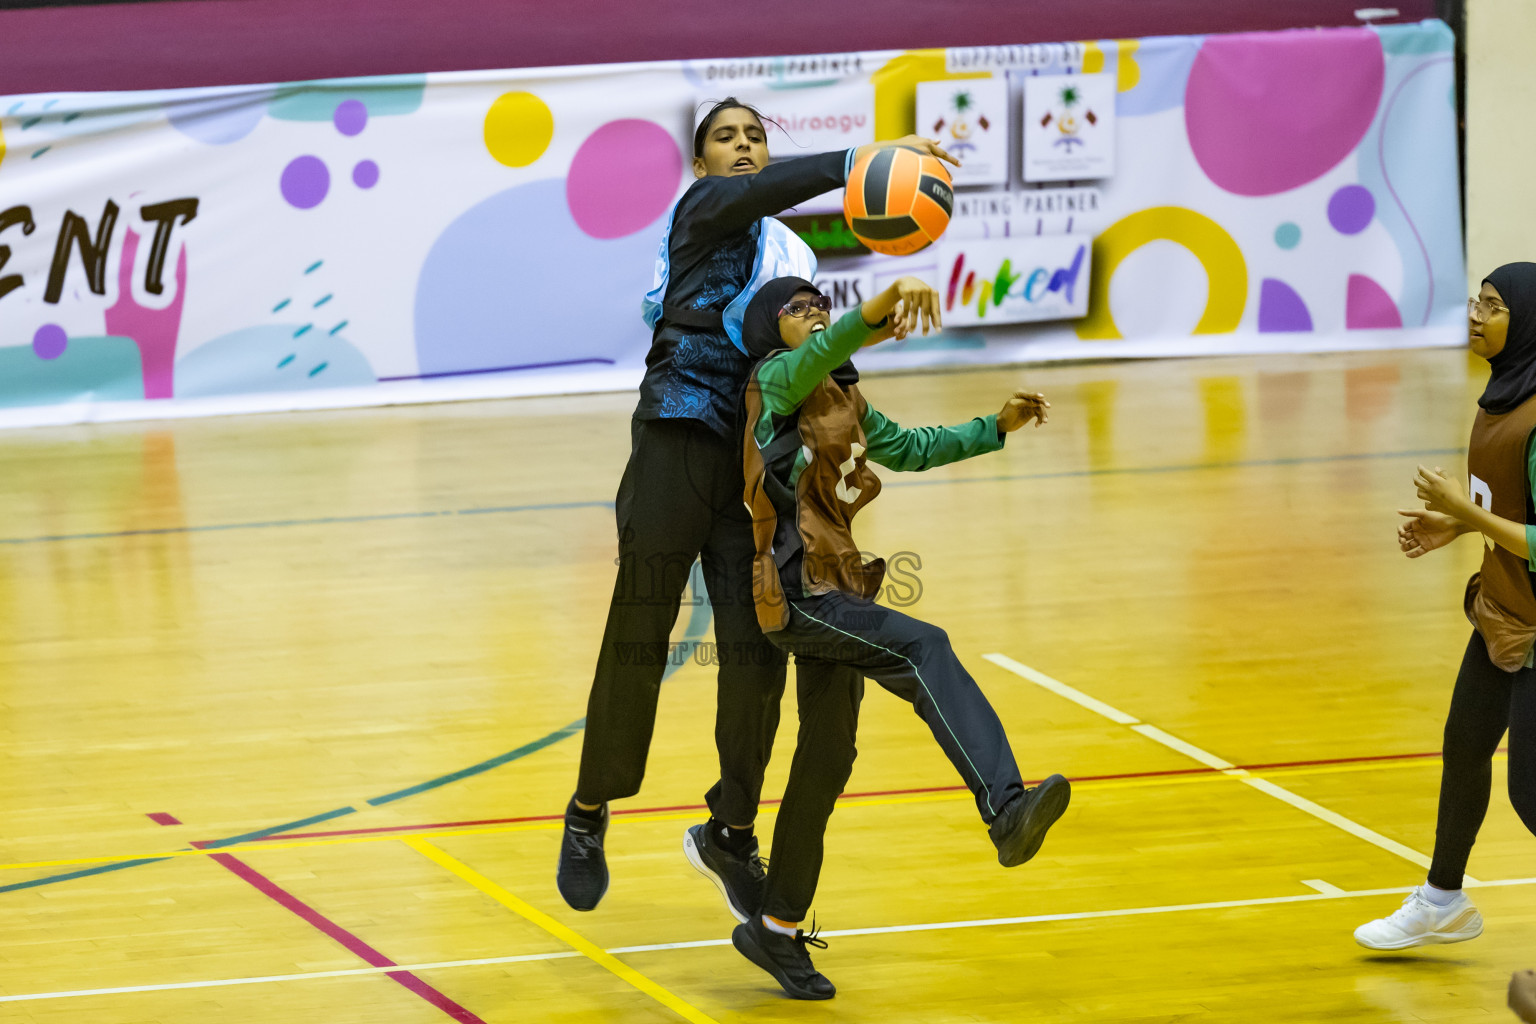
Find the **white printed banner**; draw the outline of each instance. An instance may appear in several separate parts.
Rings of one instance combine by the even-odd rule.
[[[1083,138],[1104,128],[1114,147],[1050,146],[1078,161],[1095,152],[1116,164],[1113,176],[1078,168],[1052,188],[1013,180],[959,191],[951,234],[930,249],[900,259],[868,253],[840,220],[835,192],[782,215],[819,254],[819,278],[844,309],[907,273],[928,279],[946,295],[946,330],[860,352],[860,369],[974,362],[1456,343],[1465,284],[1457,197],[1453,37],[1441,23],[1282,33],[439,74],[155,92],[27,95],[0,98],[0,426],[630,388],[639,382],[652,336],[639,314],[670,207],[692,183],[692,133],[699,108],[732,93],[751,98],[789,131],[767,133],[775,159],[917,132],[919,96],[969,90],[977,109],[1003,104],[987,122],[1061,134],[1065,112]],[[1023,140],[1024,158],[1040,157],[1039,142]]]

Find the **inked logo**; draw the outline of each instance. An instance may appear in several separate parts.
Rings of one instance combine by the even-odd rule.
[[[1072,302],[1087,248],[1080,243],[1070,264],[1053,270],[1043,266],[1037,267],[1027,273],[1014,270],[1011,259],[1005,258],[991,275],[978,278],[976,269],[966,270],[966,258],[963,252],[956,257],[947,286],[945,310],[954,310],[957,299],[962,307],[970,305],[974,297],[977,317],[985,317],[988,310],[1002,305],[1006,299],[1019,298],[1031,303],[1037,303],[1054,293],[1061,292],[1068,303]]]

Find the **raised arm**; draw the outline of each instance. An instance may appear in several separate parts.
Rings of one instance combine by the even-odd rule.
[[[824,331],[812,334],[798,347],[770,358],[758,371],[758,378],[766,407],[775,414],[786,415],[799,406],[823,378],[849,358],[861,347],[893,337],[902,339],[921,324],[923,332],[940,325],[937,291],[916,277],[902,277],[855,310],[850,311]]]
[[[691,226],[693,237],[699,240],[724,237],[745,229],[761,217],[773,215],[829,191],[843,187],[855,160],[877,149],[896,145],[917,149],[958,166],[958,162],[932,140],[915,135],[863,145],[854,149],[784,160],[769,165],[756,174],[729,176],[709,176],[699,179],[684,196],[677,210],[681,219]]]
[[[860,310],[854,309],[845,314],[825,330],[811,335],[800,347],[778,353],[767,359],[756,373],[765,408],[776,415],[789,415],[804,401],[825,377],[849,358],[875,335],[878,325],[867,325]]]
[[[920,471],[1002,449],[1006,435],[1033,421],[1037,427],[1048,422],[1049,403],[1041,393],[1017,390],[1004,404],[999,413],[975,419],[966,424],[952,427],[925,427],[905,430],[866,404],[861,420],[868,444],[867,455],[873,461],[897,471]]]
[[[930,426],[905,429],[866,403],[861,422],[867,441],[866,458],[898,472],[922,471],[1002,449],[1005,435],[999,430],[997,415],[979,417],[959,426]]]
[[[729,176],[712,175],[697,180],[681,200],[674,224],[686,223],[694,240],[705,241],[738,233],[763,217],[770,216],[844,185],[850,161],[851,150],[785,160],[769,165],[758,173]]]

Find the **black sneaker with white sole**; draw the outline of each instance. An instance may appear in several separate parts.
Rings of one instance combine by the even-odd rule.
[[[806,948],[811,945],[825,950],[827,943],[817,938],[815,929],[809,934],[799,929],[793,937],[768,929],[759,915],[739,925],[732,932],[732,945],[749,960],[773,976],[791,997],[806,1000],[831,999],[837,993],[834,984],[815,969]]]
[[[683,848],[687,859],[701,874],[710,879],[721,893],[731,914],[740,922],[750,921],[761,909],[766,883],[766,863],[759,855],[759,845],[755,836],[739,854],[727,849],[713,833],[709,823],[692,826],[684,832]]]
[[[1062,815],[1070,802],[1071,790],[1069,780],[1056,773],[1008,803],[990,826],[989,833],[998,850],[998,861],[1005,867],[1017,866],[1031,859],[1038,851],[1048,830]]]
[[[573,798],[566,811],[557,872],[557,888],[569,906],[579,911],[590,911],[596,907],[606,892],[610,881],[603,846],[610,813],[606,804],[602,805],[600,821],[579,814]]]

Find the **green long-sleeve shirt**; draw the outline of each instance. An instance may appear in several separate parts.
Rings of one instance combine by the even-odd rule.
[[[866,458],[897,472],[921,471],[1001,449],[1006,436],[998,429],[995,414],[976,418],[963,425],[903,428],[867,403],[861,423],[867,442]],[[767,418],[768,414],[786,416],[798,408],[827,375],[851,357],[868,339],[876,328],[865,323],[858,308],[848,312],[825,330],[811,335],[801,346],[769,357],[756,373],[762,391],[765,419],[755,427],[759,432],[772,430]]]
[[[1528,443],[1528,465],[1527,469],[1528,483],[1532,495],[1536,495],[1536,433]],[[1536,572],[1536,525],[1528,524],[1524,527],[1528,548],[1528,563],[1530,571]],[[1536,648],[1533,648],[1532,658],[1536,658]],[[1528,659],[1528,666],[1532,665],[1532,659]]]

